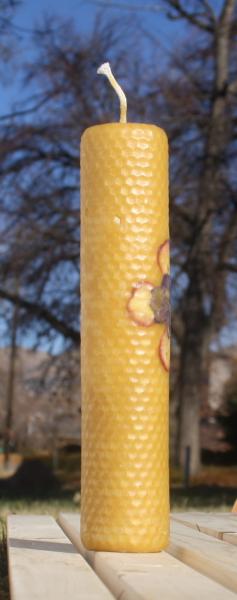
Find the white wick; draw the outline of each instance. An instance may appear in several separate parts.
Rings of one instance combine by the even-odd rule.
[[[114,77],[110,67],[110,64],[108,62],[103,64],[97,69],[97,74],[101,74],[106,76],[108,79],[110,83],[115,90],[119,98],[120,102],[120,122],[122,123],[126,123],[127,121],[127,100],[125,95],[122,89]]]

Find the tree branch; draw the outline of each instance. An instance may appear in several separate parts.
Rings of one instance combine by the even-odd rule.
[[[213,33],[214,29],[213,20],[205,20],[201,19],[198,13],[193,12],[189,12],[182,4],[180,0],[165,0],[165,4],[167,5],[177,13],[168,12],[167,15],[171,20],[184,19],[188,21],[193,25],[197,27],[210,33]]]
[[[80,341],[80,333],[68,325],[63,321],[54,315],[45,307],[34,302],[27,300],[19,295],[0,288],[0,297],[4,299],[25,309],[34,316],[47,322],[56,330],[65,337],[70,338],[74,342],[78,344]]]
[[[213,23],[213,25],[216,21],[216,16],[213,8],[207,0],[201,0],[201,2],[205,8],[206,9],[206,13],[208,14],[210,18]]]
[[[228,87],[228,92],[231,94],[237,94],[237,79],[233,81]]]
[[[179,311],[173,311],[172,316],[172,324],[171,322],[172,328],[172,332],[174,336],[176,339],[177,343],[181,346],[184,332],[184,322],[183,324],[182,319],[180,316]]]
[[[140,10],[144,12],[164,12],[164,9],[160,6],[155,5],[151,4],[149,5],[135,4],[129,5],[129,2],[109,2],[106,0],[90,0],[88,1],[92,4],[96,4],[98,6],[110,8],[116,8],[134,11]]]
[[[236,0],[225,0],[221,14],[219,20],[221,26],[224,27],[229,27],[230,26],[233,13],[236,2]]]
[[[204,20],[199,17],[196,13],[191,13],[186,10],[182,5],[180,1],[176,0],[164,0],[164,4],[170,6],[173,10],[177,11],[177,14],[167,12],[167,17],[173,20],[180,19],[184,18],[194,25],[206,31],[210,32],[214,32],[214,20],[213,16],[214,14],[208,2],[203,0],[203,3],[209,16],[209,20]],[[165,8],[158,4],[151,4],[147,5],[143,4],[135,4],[130,5],[129,2],[108,2],[108,0],[90,0],[90,3],[96,4],[98,6],[110,8],[116,8],[134,11],[152,12],[155,13],[165,12]]]
[[[216,93],[222,94],[229,89],[227,84],[229,73],[229,63],[230,41],[230,35],[232,23],[232,19],[236,0],[225,0],[216,31],[216,38],[217,56],[216,58],[217,62],[216,85]]]
[[[237,265],[236,265],[232,263],[223,263],[219,265],[219,269],[222,270],[228,270],[226,271],[237,273]]]

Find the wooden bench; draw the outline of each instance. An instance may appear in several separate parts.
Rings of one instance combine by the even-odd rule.
[[[83,546],[80,539],[80,515],[61,513],[57,523],[51,516],[28,516],[12,515],[8,517],[7,532],[9,572],[11,600],[110,600],[116,598],[122,600],[213,600],[230,600],[236,598],[237,586],[237,514],[175,513],[171,518],[171,540],[167,551],[153,554],[131,554],[87,551]]]

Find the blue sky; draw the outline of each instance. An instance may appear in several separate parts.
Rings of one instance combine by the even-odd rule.
[[[17,10],[14,20],[14,24],[20,36],[20,40],[15,63],[13,70],[6,68],[6,76],[2,81],[0,99],[0,114],[8,114],[15,103],[24,103],[24,99],[28,94],[30,90],[25,90],[21,83],[20,77],[21,73],[21,64],[32,57],[31,32],[35,26],[40,26],[45,15],[53,15],[67,19],[72,18],[79,32],[83,35],[88,35],[93,28],[97,13],[104,10],[106,16],[112,19],[114,17],[122,17],[127,18],[130,11],[120,8],[113,8],[103,9],[92,2],[84,0],[22,0],[21,6]],[[174,34],[176,31],[176,37],[183,34],[183,27],[181,23],[173,25],[165,16],[162,12],[156,15],[152,12],[140,11],[137,13],[141,18],[143,27],[157,38],[158,37],[161,54],[161,60],[163,60],[167,49],[171,47]],[[34,330],[19,338],[17,342],[25,346],[31,346],[36,342]],[[59,352],[62,347],[62,339],[59,335],[55,344],[54,342],[53,352]],[[141,0],[128,0],[131,5],[145,4]],[[115,4],[122,5],[127,0],[117,0]],[[43,339],[41,345],[44,350],[47,344]]]
[[[68,19],[72,18],[80,32],[84,35],[89,34],[93,27],[97,13],[104,11],[105,15],[112,18],[118,16],[127,18],[129,14],[138,14],[141,18],[143,28],[155,35],[158,40],[161,55],[161,59],[165,56],[166,50],[172,47],[173,40],[177,41],[177,37],[182,36],[184,30],[183,25],[179,22],[172,23],[167,19],[162,11],[156,14],[148,11],[129,11],[121,7],[127,1],[125,0],[117,0],[115,5],[120,5],[121,8],[102,8],[97,6],[94,2],[83,0],[22,0],[22,4],[18,9],[14,21],[14,25],[18,28],[22,39],[19,45],[19,53],[17,53],[17,60],[13,75],[11,74],[5,78],[2,86],[0,98],[0,114],[4,114],[8,113],[12,104],[16,101],[20,101],[24,99],[24,90],[20,84],[20,72],[21,62],[30,57],[32,52],[31,45],[31,31],[35,25],[40,26],[42,20],[45,15],[53,15]],[[147,5],[140,0],[128,0],[129,6]]]
[[[21,41],[17,58],[18,71],[16,67],[13,74],[8,75],[8,79],[2,81],[0,99],[0,114],[4,114],[9,113],[12,105],[16,102],[23,102],[26,92],[21,85],[19,76],[21,64],[32,55],[31,38],[31,30],[36,26],[40,26],[42,20],[45,15],[53,15],[68,19],[72,18],[79,32],[83,35],[88,35],[93,28],[97,13],[104,10],[106,15],[111,19],[118,16],[127,18],[130,12],[122,7],[126,0],[116,0],[115,4],[119,8],[112,8],[104,9],[100,8],[94,3],[89,0],[22,0],[22,3],[15,16],[14,23],[21,33]],[[158,41],[158,47],[162,61],[169,51],[177,41],[185,35],[185,26],[180,21],[172,22],[165,17],[164,12],[155,13],[147,11],[136,11],[131,13],[140,16],[143,28],[155,36]],[[127,0],[127,3],[134,7],[139,5],[144,6],[152,4],[152,0]],[[27,339],[21,340],[22,344],[30,345],[35,342],[33,332],[31,336],[27,335]],[[215,0],[214,5],[216,10],[220,5],[220,0]],[[223,331],[222,341],[225,346],[225,332]],[[61,340],[59,335],[57,351],[61,345]],[[228,327],[227,336],[230,344],[230,333]]]
[[[126,0],[116,0],[116,8],[101,8],[97,7],[95,2],[88,0],[38,0],[22,0],[22,5],[18,10],[15,20],[16,25],[26,28],[31,28],[33,24],[39,20],[44,13],[53,13],[68,18],[73,18],[77,23],[80,30],[85,32],[90,30],[93,25],[96,13],[99,9],[110,15],[126,15],[130,12],[122,7],[126,4]],[[141,10],[142,20],[148,27],[157,30],[165,40],[166,35],[170,36],[173,25],[165,17],[161,10],[156,16],[153,12]],[[131,7],[137,7],[138,5],[145,6],[152,3],[143,2],[140,0],[128,0],[127,4],[130,4]]]

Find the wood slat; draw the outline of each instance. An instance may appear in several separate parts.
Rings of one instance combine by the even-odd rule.
[[[103,552],[95,552],[86,550],[82,544],[80,536],[80,520],[79,515],[61,513],[59,517],[59,523],[73,543],[91,565],[117,599],[130,600],[163,600],[198,600],[234,600],[235,594],[174,558],[165,552],[149,554],[134,554]]]
[[[10,589],[12,600],[76,600],[80,598],[84,600],[112,600],[113,596],[91,569],[87,562],[83,559],[52,517],[46,516],[28,516],[10,515],[7,521],[7,531]]]
[[[210,577],[214,580],[233,591],[237,593],[237,549],[234,545],[221,541],[187,526],[179,522],[172,520],[171,525],[171,539],[170,544],[167,550],[170,554],[202,573]]]
[[[237,517],[230,513],[223,513],[217,514],[196,512],[194,513],[178,513],[172,514],[172,519],[182,523],[197,530],[217,538],[228,542],[237,545]]]
[[[232,508],[232,513],[237,513],[237,499],[236,499]]]

